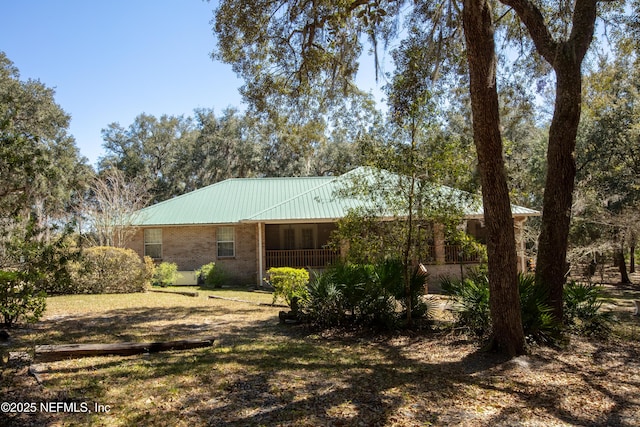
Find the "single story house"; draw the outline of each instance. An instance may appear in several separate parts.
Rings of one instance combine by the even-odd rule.
[[[236,283],[249,284],[261,284],[268,268],[282,266],[321,269],[340,258],[342,252],[329,245],[332,233],[336,228],[336,222],[350,211],[363,205],[362,199],[336,195],[352,178],[360,176],[371,177],[371,169],[359,168],[340,176],[269,178],[242,178],[228,179],[137,211],[135,224],[138,228],[128,246],[142,256],[149,256],[157,261],[176,262],[185,283],[195,282],[193,271],[213,261]],[[442,275],[460,275],[462,264],[471,265],[475,259],[463,259],[458,248],[446,244],[443,234],[434,238],[429,257],[421,262],[429,265],[430,278],[435,279]],[[467,232],[482,241],[484,230],[482,205],[478,203],[465,205],[464,220]],[[514,224],[519,241],[519,268],[526,269],[523,233],[524,224],[528,217],[540,215],[537,211],[513,205]]]

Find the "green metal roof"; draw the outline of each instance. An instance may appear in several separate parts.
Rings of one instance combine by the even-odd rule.
[[[240,222],[249,218],[260,212],[319,186],[333,179],[333,177],[305,177],[301,178],[245,178],[229,179],[191,192],[142,209],[139,213],[137,224],[143,226],[154,225],[223,224]]]
[[[372,177],[372,169],[358,168],[344,175],[336,177],[245,178],[229,179],[148,207],[139,211],[136,224],[142,226],[215,224],[225,224],[245,222],[332,221],[345,216],[350,209],[367,205],[365,201],[354,198],[336,196],[336,192],[346,186],[351,178],[358,175],[367,179]],[[482,216],[482,206],[474,207],[470,204],[463,209],[468,216]],[[513,206],[514,215],[539,215],[539,212],[518,206]],[[455,193],[460,190],[449,189]]]

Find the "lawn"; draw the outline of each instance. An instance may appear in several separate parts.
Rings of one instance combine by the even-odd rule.
[[[608,293],[610,306],[619,308],[624,339],[613,337],[606,341],[592,341],[575,337],[562,349],[530,347],[530,354],[510,361],[480,351],[476,343],[450,331],[383,334],[337,331],[318,333],[298,325],[279,325],[277,314],[281,308],[261,306],[256,302],[271,302],[271,295],[223,290],[210,293],[253,303],[208,298],[210,292],[201,292],[197,298],[161,293],[122,295],[69,296],[49,298],[45,318],[34,326],[13,330],[13,340],[2,351],[31,350],[39,344],[168,340],[215,337],[213,347],[125,357],[96,357],[48,363],[40,367],[43,382],[40,386],[23,365],[3,367],[0,387],[4,402],[84,402],[91,411],[98,405],[109,412],[12,414],[0,413],[0,425],[73,425],[124,426],[134,425],[210,426],[420,426],[439,425],[482,426],[511,425],[550,426],[583,425],[640,426],[640,320],[632,315],[625,291]]]

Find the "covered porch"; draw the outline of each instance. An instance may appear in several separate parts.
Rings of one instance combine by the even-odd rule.
[[[335,223],[301,223],[299,224],[264,224],[264,266],[265,270],[275,267],[313,268],[315,269],[324,268],[340,259],[341,250],[330,247],[331,234],[336,228]]]
[[[345,248],[337,248],[331,245],[332,233],[337,229],[336,222],[321,222],[319,223],[287,223],[273,224],[257,223],[257,229],[258,276],[261,283],[267,270],[274,267],[282,267],[305,268],[319,270],[323,269],[339,260],[344,254]],[[466,251],[459,245],[451,244],[446,241],[443,228],[437,225],[432,228],[431,238],[426,243],[422,253],[417,261],[427,265],[441,266],[446,269],[464,265],[470,268],[481,262],[481,254]],[[518,256],[518,266],[520,271],[526,271],[526,263],[524,239],[524,224],[527,217],[515,217],[514,221]],[[465,231],[478,239],[481,243],[485,243],[486,235],[483,221],[478,218],[464,220]]]

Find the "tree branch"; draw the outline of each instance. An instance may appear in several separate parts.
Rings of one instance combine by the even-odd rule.
[[[556,55],[559,45],[554,39],[552,35],[549,31],[544,21],[544,18],[538,7],[533,4],[530,0],[499,0],[504,4],[514,9],[523,23],[527,28],[535,45],[537,50],[550,64],[554,64]]]
[[[574,52],[579,62],[581,63],[592,41],[595,25],[597,10],[597,4],[598,0],[577,0],[573,16],[572,29],[569,42],[573,44]]]

